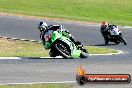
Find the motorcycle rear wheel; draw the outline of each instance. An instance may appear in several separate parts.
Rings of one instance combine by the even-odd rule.
[[[116,40],[114,42],[115,44],[119,44],[121,42]]]
[[[123,41],[124,45],[127,45],[127,43],[123,37],[122,36],[118,36],[118,37],[121,41],[122,43]]]
[[[55,51],[61,56],[64,58],[69,59],[71,58],[71,52],[70,48],[68,44],[60,40],[59,40],[53,45],[54,51]]]
[[[88,53],[86,53],[82,51],[80,55],[80,58],[87,58],[89,56]]]

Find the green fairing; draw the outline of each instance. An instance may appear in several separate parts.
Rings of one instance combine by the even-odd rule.
[[[48,48],[52,45],[48,42],[45,42],[45,47],[44,45],[45,49],[50,49]]]
[[[78,58],[80,56],[81,50],[74,50],[71,54],[73,55],[70,55],[74,58]]]
[[[77,50],[76,46],[75,45],[75,44],[70,42],[71,40],[69,38],[63,37],[59,40],[61,40],[65,42],[70,46],[71,52],[71,56],[74,58],[78,58],[80,56],[81,50]]]
[[[56,31],[55,30],[52,34],[51,40],[51,44],[49,41],[45,42],[45,47],[44,45],[45,49],[49,49],[51,45],[56,39],[60,38],[60,34]]]
[[[61,33],[59,33],[56,31],[55,30],[52,34],[51,41],[52,43],[57,39],[62,37],[63,38]]]
[[[52,34],[50,43],[49,41],[45,42],[45,49],[50,49],[50,46],[58,39],[65,42],[70,46],[71,52],[71,57],[74,58],[78,58],[80,56],[81,50],[77,50],[77,48],[73,42],[70,42],[72,41],[68,38],[62,35],[62,32],[54,31]]]

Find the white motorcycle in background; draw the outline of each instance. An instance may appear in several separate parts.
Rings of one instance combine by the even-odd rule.
[[[110,35],[108,35],[108,40],[106,41],[110,41],[107,43],[111,42],[114,42],[115,44],[124,43],[124,45],[128,45],[127,44],[124,38],[123,39],[123,34],[122,33],[117,26],[112,25],[111,29],[107,31],[111,32],[110,33]]]

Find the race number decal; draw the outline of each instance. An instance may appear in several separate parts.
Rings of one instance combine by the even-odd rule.
[[[49,41],[50,37],[51,39],[51,33],[50,35],[46,35],[44,36],[45,40],[45,41]]]
[[[52,30],[49,30],[49,31],[45,33],[44,38],[46,42],[49,41],[52,35]]]

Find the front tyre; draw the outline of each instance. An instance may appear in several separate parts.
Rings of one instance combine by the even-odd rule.
[[[54,50],[61,56],[64,58],[69,59],[71,58],[71,52],[70,48],[68,44],[62,41],[58,40],[58,42],[57,40],[53,46]]]

